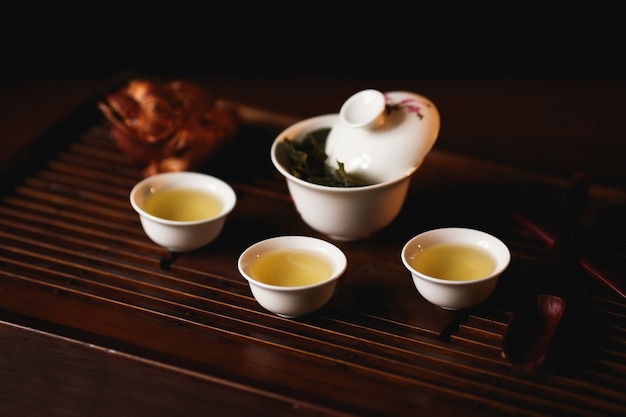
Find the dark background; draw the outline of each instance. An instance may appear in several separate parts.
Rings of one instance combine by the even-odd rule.
[[[57,6],[20,6],[20,10],[6,10],[1,35],[3,46],[3,82],[47,78],[73,78],[105,75],[124,71],[173,77],[185,76],[272,77],[306,76],[363,77],[377,76],[424,77],[611,77],[624,75],[624,29],[617,6],[607,7],[599,3],[562,7],[528,3],[487,6],[440,3],[435,7],[428,3],[331,4],[315,3],[272,4],[208,3],[187,4],[177,3],[144,5],[100,3],[70,8]]]

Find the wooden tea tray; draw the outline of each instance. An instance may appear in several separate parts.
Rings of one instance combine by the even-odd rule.
[[[335,242],[348,256],[348,267],[329,305],[302,319],[285,319],[269,313],[257,304],[236,267],[237,256],[251,243],[272,236],[288,234],[319,235],[300,221],[284,182],[271,165],[269,147],[276,134],[294,120],[286,116],[236,103],[244,121],[235,143],[220,157],[208,163],[200,170],[228,181],[238,193],[238,203],[218,240],[193,253],[174,255],[148,241],[128,200],[130,189],[143,175],[114,144],[107,124],[91,101],[59,126],[40,138],[38,151],[3,174],[0,220],[0,415],[31,415],[43,410],[61,415],[332,415],[337,416],[434,415],[445,416],[560,415],[613,416],[626,415],[626,304],[624,299],[575,266],[567,276],[552,282],[545,274],[552,252],[513,216],[521,212],[549,229],[555,227],[569,180],[434,149],[414,176],[404,209],[390,226],[372,238],[356,242]],[[428,303],[418,293],[399,258],[403,243],[419,232],[441,226],[465,226],[483,229],[501,238],[512,250],[512,263],[488,301],[464,312],[445,311]],[[549,287],[567,291],[575,323],[567,322],[545,368],[517,371],[500,355],[500,343],[514,308],[522,296]],[[626,201],[626,195],[618,190],[592,187],[588,212],[577,235],[589,255],[604,254],[601,264],[613,275],[624,277],[624,244],[602,239],[610,230],[596,221],[608,206]]]

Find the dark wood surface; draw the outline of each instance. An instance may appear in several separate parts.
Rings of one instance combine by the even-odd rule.
[[[575,240],[576,248],[621,281],[626,274],[624,234],[626,205],[622,105],[626,85],[622,79],[379,78],[353,79],[292,78],[288,79],[216,78],[197,79],[221,98],[238,104],[244,122],[236,143],[218,160],[210,161],[201,170],[224,178],[235,187],[239,201],[220,238],[205,248],[175,257],[149,242],[128,202],[128,192],[142,174],[116,147],[94,101],[117,80],[98,78],[3,85],[2,152],[3,193],[0,214],[0,407],[2,416],[61,415],[342,415],[549,415],[614,416],[626,414],[625,299],[591,277],[574,262],[563,276],[546,276],[552,252],[514,217],[522,212],[552,230],[558,229],[561,206],[572,174],[584,170],[592,179],[590,198]],[[250,243],[275,234],[303,234],[319,236],[301,221],[280,178],[269,162],[269,144],[283,127],[300,118],[336,112],[345,98],[362,88],[415,91],[432,99],[442,113],[442,131],[436,146],[413,178],[407,202],[398,219],[382,232],[363,242],[337,243],[348,255],[349,267],[330,303],[318,312],[298,320],[284,319],[263,311],[236,270],[236,258]],[[403,243],[418,232],[443,225],[462,225],[485,229],[501,237],[510,247],[514,258],[491,298],[475,308],[455,313],[432,306],[420,297],[398,257]],[[529,371],[514,370],[499,353],[507,322],[522,296],[551,288],[568,297],[568,314],[545,368]]]

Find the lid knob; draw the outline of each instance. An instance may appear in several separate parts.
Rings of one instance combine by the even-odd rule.
[[[344,123],[351,127],[374,127],[379,124],[382,123],[386,104],[386,100],[384,94],[378,90],[368,89],[356,93],[345,101],[340,110],[340,116]]]

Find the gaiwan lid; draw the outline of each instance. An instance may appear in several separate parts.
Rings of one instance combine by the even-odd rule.
[[[437,139],[440,127],[440,116],[437,108],[428,98],[415,93],[403,91],[381,92],[372,88],[358,92],[347,99],[341,107],[338,120],[331,128],[326,143],[327,163],[337,169],[339,163],[343,163],[344,168],[347,172],[376,183],[390,181],[409,174],[419,167]]]

